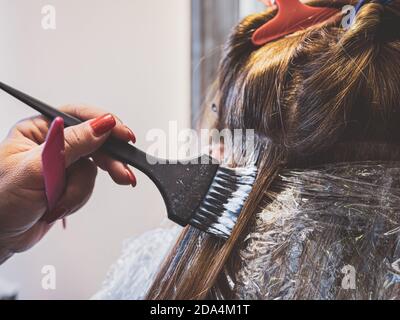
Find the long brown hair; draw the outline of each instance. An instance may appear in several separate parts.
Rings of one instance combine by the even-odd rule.
[[[400,3],[396,0],[385,7],[376,1],[370,1],[362,7],[353,26],[348,30],[342,29],[340,18],[335,22],[314,27],[260,47],[254,46],[251,41],[252,33],[277,14],[275,9],[248,17],[235,28],[227,43],[219,74],[219,128],[240,129],[255,128],[260,150],[258,179],[230,239],[224,242],[190,227],[185,229],[165,262],[147,295],[147,299],[194,299],[217,298],[220,293],[225,297],[231,297],[227,277],[219,276],[224,272],[234,280],[234,272],[237,268],[235,258],[242,239],[256,212],[270,200],[265,194],[273,185],[278,173],[284,168],[304,167],[338,161],[375,160],[399,160],[400,116]],[[340,8],[350,1],[311,1],[310,5]]]

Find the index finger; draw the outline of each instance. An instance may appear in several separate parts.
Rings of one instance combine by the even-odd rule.
[[[68,105],[60,107],[60,111],[64,112],[81,120],[84,121],[90,120],[99,117],[108,113],[110,113],[100,108],[90,106],[82,105]],[[117,124],[112,131],[112,135],[117,138],[126,141],[131,141],[134,143],[136,142],[136,138],[133,132],[130,128],[123,124],[123,123],[117,116],[113,115],[116,120]]]

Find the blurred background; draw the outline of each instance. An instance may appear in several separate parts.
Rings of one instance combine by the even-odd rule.
[[[167,132],[169,121],[177,121],[179,130],[193,126],[206,91],[215,75],[223,43],[232,27],[244,16],[263,9],[263,5],[254,0],[36,0],[0,0],[0,80],[55,106],[66,104],[86,104],[102,107],[118,115],[136,134],[139,147],[145,149],[151,142],[146,141],[146,132],[156,127]],[[88,205],[69,220],[66,232],[58,224],[40,244],[28,252],[17,255],[0,267],[0,286],[17,289],[19,299],[88,299],[100,288],[110,266],[120,256],[122,241],[168,223],[163,202],[156,189],[145,176],[137,172],[138,184],[136,189],[116,186],[106,174],[100,173],[94,194]],[[4,138],[12,126],[21,119],[35,114],[26,107],[0,91],[0,140]],[[47,265],[55,266],[57,274],[57,290],[44,290],[41,285],[42,268]],[[56,29],[43,29],[42,21],[46,14],[41,11],[47,4],[55,9]]]

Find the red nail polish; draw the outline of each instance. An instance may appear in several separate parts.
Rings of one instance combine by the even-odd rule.
[[[132,130],[130,128],[126,127],[127,131],[128,131],[128,135],[129,139],[132,143],[136,143],[136,137]]]
[[[126,168],[126,172],[128,177],[130,181],[132,186],[135,187],[136,187],[137,183],[137,182],[136,178],[132,172],[129,168]]]
[[[96,137],[100,137],[113,129],[116,125],[116,121],[114,117],[110,114],[105,114],[107,115],[102,116],[91,121],[90,124],[93,130]]]

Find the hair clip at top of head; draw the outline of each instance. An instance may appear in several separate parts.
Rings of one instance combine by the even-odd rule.
[[[297,0],[276,0],[278,11],[277,15],[271,20],[255,31],[252,38],[253,45],[261,46],[267,43],[278,39],[290,34],[310,27],[316,24],[326,21],[341,11],[331,8],[312,7],[304,4]]]

